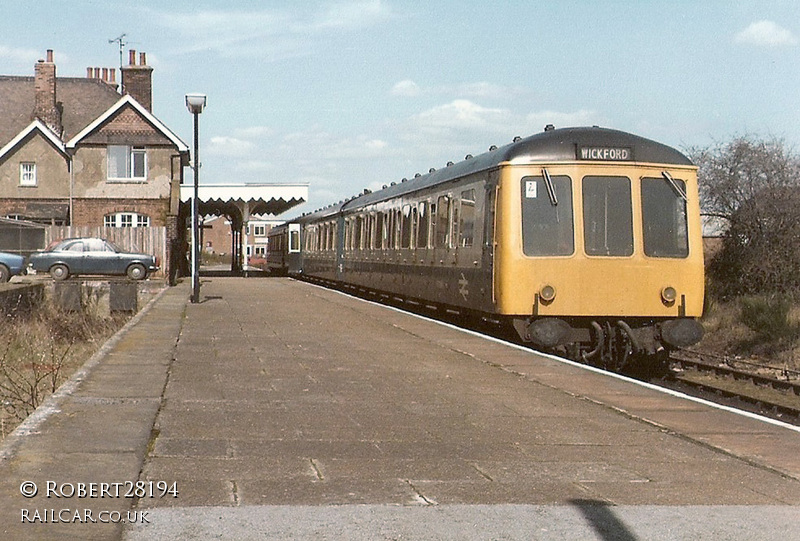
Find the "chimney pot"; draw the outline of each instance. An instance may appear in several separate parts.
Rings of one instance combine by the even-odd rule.
[[[110,81],[112,83],[116,83],[116,69],[114,68],[109,69]]]
[[[136,65],[136,51],[131,49],[130,51],[129,49],[129,64],[132,65]]]
[[[94,78],[99,79],[101,78],[101,70],[99,67],[95,67],[94,70]]]
[[[86,77],[90,79],[93,77],[93,71],[92,67],[87,67],[86,70]]]
[[[52,49],[48,49],[46,53],[46,58],[48,63],[52,63],[54,62],[54,58],[53,51]]]
[[[142,52],[141,52],[139,56],[140,64],[142,66],[148,65],[146,63],[146,53]]]
[[[102,77],[103,81],[108,82],[109,78],[108,72],[108,68],[103,68],[102,71]]]

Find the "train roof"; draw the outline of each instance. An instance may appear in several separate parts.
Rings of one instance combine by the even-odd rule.
[[[491,149],[487,152],[474,157],[468,156],[463,161],[392,185],[372,193],[367,193],[298,218],[299,221],[323,219],[347,210],[359,208],[445,183],[471,174],[493,169],[504,163],[515,163],[599,161],[651,163],[670,165],[691,166],[692,162],[681,152],[669,146],[626,132],[596,126],[555,129],[549,129],[526,138],[520,138],[507,145]]]

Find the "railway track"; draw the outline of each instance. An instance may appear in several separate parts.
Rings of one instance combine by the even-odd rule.
[[[656,382],[665,386],[728,405],[760,414],[796,425],[800,425],[800,371],[768,365],[763,363],[683,350],[672,354],[670,359],[672,375]]]

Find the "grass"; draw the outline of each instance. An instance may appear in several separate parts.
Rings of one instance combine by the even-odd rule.
[[[693,349],[731,356],[751,356],[758,357],[773,364],[786,366],[793,369],[800,369],[800,305],[788,297],[749,296],[722,301],[713,300],[707,303],[705,313],[701,321],[705,329],[705,334],[702,341]]]
[[[125,323],[127,318],[99,316],[96,306],[89,305],[84,312],[69,312],[61,310],[48,302],[32,315],[7,317],[0,327],[0,426],[0,438],[4,438],[9,433],[65,381],[78,368],[99,349],[104,342]]]

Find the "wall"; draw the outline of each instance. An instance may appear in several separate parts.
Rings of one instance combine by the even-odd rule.
[[[53,146],[39,131],[35,130],[17,146],[17,150],[6,155],[0,163],[0,198],[37,198],[48,199],[69,197],[69,171],[66,157]],[[20,162],[35,162],[37,173],[37,187],[20,186]]]

